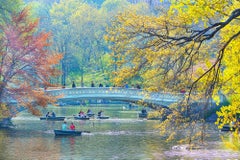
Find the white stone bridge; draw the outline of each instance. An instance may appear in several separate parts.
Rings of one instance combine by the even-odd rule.
[[[45,91],[52,96],[59,96],[58,100],[59,102],[70,101],[86,100],[86,99],[90,100],[95,99],[100,99],[104,100],[105,99],[115,101],[121,101],[134,102],[141,101],[145,103],[158,105],[161,106],[167,106],[171,104],[179,101],[183,99],[185,95],[180,93],[176,94],[164,92],[149,92],[139,89],[126,88],[114,87],[78,87],[76,88],[52,89],[49,89]]]

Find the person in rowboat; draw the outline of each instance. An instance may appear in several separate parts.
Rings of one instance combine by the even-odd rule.
[[[87,113],[88,114],[93,114],[93,113],[90,108],[89,110],[88,108]]]
[[[47,112],[46,117],[50,117],[50,112]]]
[[[75,124],[74,126],[73,121],[70,126],[70,130],[75,130]]]
[[[80,109],[79,116],[80,117],[85,118],[86,117],[85,113],[81,110]]]
[[[62,125],[62,130],[67,130],[67,122],[65,120]]]
[[[104,116],[103,115],[103,111],[101,109],[98,113],[98,117]]]
[[[54,111],[53,110],[51,116],[54,117],[56,117],[56,115]]]

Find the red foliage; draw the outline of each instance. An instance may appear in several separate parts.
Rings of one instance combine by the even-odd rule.
[[[49,79],[54,76],[58,76],[60,71],[56,69],[55,65],[59,63],[59,62],[63,55],[56,53],[52,53],[48,48],[51,44],[49,39],[50,37],[50,33],[40,32],[39,34],[37,31],[38,24],[38,20],[33,20],[29,18],[27,9],[25,9],[16,16],[13,16],[11,23],[1,27],[2,32],[3,30],[3,35],[0,35],[0,58],[1,56],[0,65],[0,74],[1,78],[0,89],[0,103],[8,101],[17,100],[21,106],[22,105],[27,106],[34,115],[39,113],[34,106],[40,105],[45,106],[54,99],[42,93],[44,91],[35,90],[41,87],[43,88],[49,85]]]

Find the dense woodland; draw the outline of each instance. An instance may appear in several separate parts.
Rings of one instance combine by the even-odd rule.
[[[133,85],[140,84],[142,88],[151,91],[161,91],[179,93],[180,90],[186,92],[185,99],[177,104],[170,106],[171,112],[161,109],[156,114],[163,114],[168,113],[165,120],[159,125],[163,134],[169,134],[169,141],[178,134],[176,128],[183,129],[190,127],[186,140],[189,144],[196,140],[203,140],[204,136],[206,115],[212,110],[212,98],[217,102],[217,112],[218,118],[216,123],[220,128],[225,124],[234,123],[235,127],[239,128],[240,103],[239,99],[240,59],[239,46],[240,24],[240,0],[201,0],[197,1],[183,0],[90,0],[0,0],[0,40],[1,62],[0,70],[1,78],[0,89],[1,115],[9,115],[9,105],[4,102],[9,99],[13,99],[28,107],[32,113],[38,115],[39,111],[35,106],[41,106],[46,107],[48,103],[54,100],[45,96],[43,91],[36,88],[45,88],[53,86],[63,86],[70,87],[73,80],[78,87],[90,86],[92,80],[96,85],[100,83],[110,86],[122,86],[126,83]],[[196,114],[195,101],[206,101]],[[225,104],[219,104],[220,100],[219,94],[223,95],[229,101]],[[26,101],[26,97],[30,99],[35,102]],[[237,128],[234,135],[239,136]]]
[[[58,1],[60,0],[44,1],[24,1],[31,8],[32,16],[40,18],[40,22],[39,29],[42,30],[51,32],[53,36],[53,49],[64,54],[60,67],[62,71],[62,76],[51,80],[51,83],[71,86],[72,80],[79,86],[90,86],[91,81],[94,81],[97,86],[100,83],[110,86],[114,85],[111,79],[112,71],[116,70],[116,66],[111,65],[112,58],[110,56],[111,51],[109,49],[108,44],[103,37],[106,33],[107,26],[110,26],[111,21],[117,13],[127,10],[138,10],[145,14],[157,14],[160,3],[167,7],[167,3],[161,3],[157,0],[133,0],[128,1],[126,0],[100,0],[88,0],[86,1],[82,0]]]

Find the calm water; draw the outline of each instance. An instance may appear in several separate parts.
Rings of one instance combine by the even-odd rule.
[[[42,112],[53,111],[59,116],[69,116],[65,119],[68,123],[74,122],[77,130],[90,131],[90,133],[85,133],[81,136],[73,137],[55,137],[52,129],[60,129],[62,122],[40,121],[39,117],[35,117],[25,112],[20,113],[13,121],[15,128],[8,130],[0,130],[0,160],[69,160],[129,160],[182,159],[186,159],[190,160],[195,159],[240,159],[240,154],[236,151],[232,151],[225,148],[219,137],[219,132],[214,129],[209,133],[215,135],[209,143],[209,148],[195,151],[188,151],[184,149],[171,149],[176,144],[172,143],[166,143],[164,138],[159,135],[159,131],[153,127],[159,122],[138,119],[137,115],[139,111],[135,110],[127,111],[122,111],[122,105],[109,106],[105,107],[96,105],[90,107],[96,114],[100,109],[104,110],[104,114],[111,117],[109,120],[99,120],[93,119],[86,121],[73,120],[72,115],[77,114],[80,110],[87,111],[87,107],[72,106],[60,107],[48,107],[47,110],[43,110]]]

